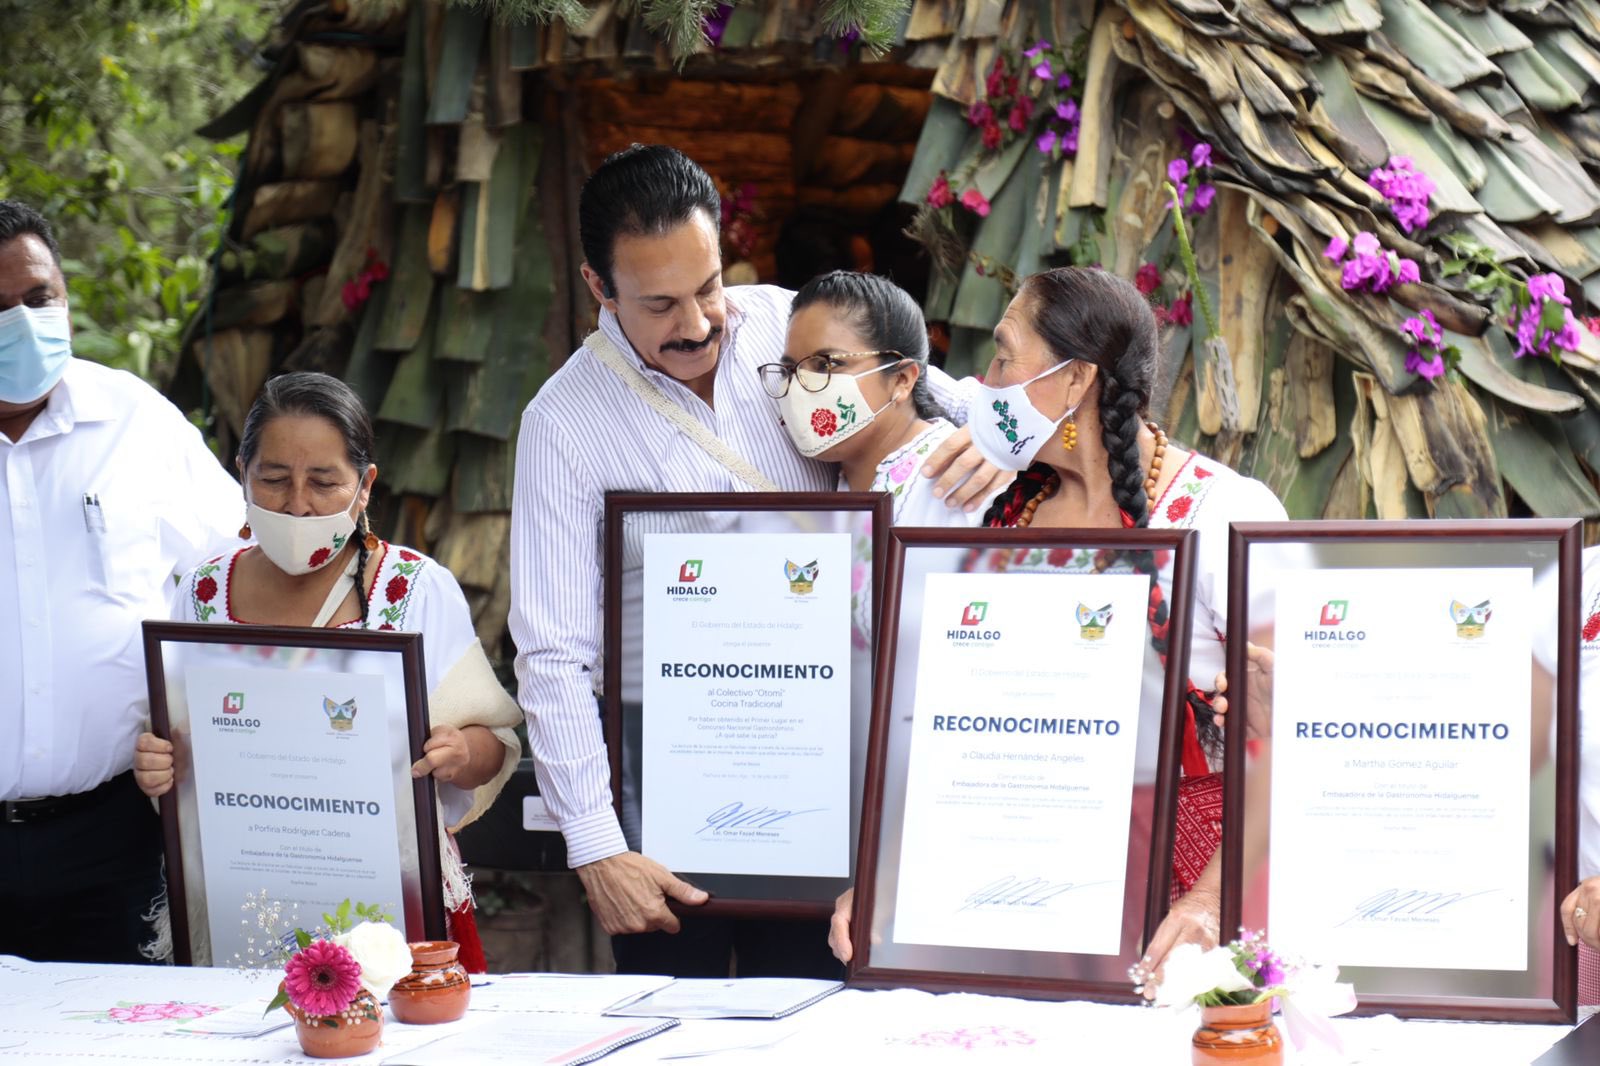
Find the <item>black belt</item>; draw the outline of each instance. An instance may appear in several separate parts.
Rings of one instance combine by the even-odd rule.
[[[105,801],[117,793],[132,788],[137,791],[133,776],[133,771],[129,770],[89,790],[64,796],[22,800],[0,801],[0,824],[24,824],[45,821],[87,809]]]

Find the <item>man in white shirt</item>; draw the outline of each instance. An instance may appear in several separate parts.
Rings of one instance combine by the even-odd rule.
[[[160,821],[133,781],[131,764],[147,701],[140,622],[165,617],[174,576],[220,549],[241,521],[240,491],[179,411],[135,376],[72,357],[66,287],[52,230],[44,218],[20,202],[0,200],[0,917],[0,953],[55,960],[137,962],[149,932],[143,916],[162,887]]]
[[[675,148],[636,145],[607,159],[585,183],[579,207],[584,279],[601,307],[600,329],[625,365],[614,367],[586,345],[546,382],[523,415],[516,465],[512,536],[512,632],[519,649],[516,668],[541,794],[566,838],[569,864],[577,870],[623,971],[727,977],[730,952],[737,952],[741,975],[838,972],[826,948],[826,923],[688,923],[681,935],[666,898],[694,906],[708,897],[629,845],[612,805],[609,761],[594,700],[601,648],[601,524],[606,491],[726,492],[747,490],[753,477],[788,491],[832,492],[838,480],[832,467],[798,456],[755,369],[782,356],[792,292],[764,285],[722,289],[718,195],[710,176]],[[926,464],[951,504],[975,508],[1005,476],[982,463],[964,430]],[[672,422],[671,408],[688,415],[733,453],[732,467]],[[936,398],[962,423],[966,401],[948,376],[931,376]],[[777,959],[770,970],[757,956]]]

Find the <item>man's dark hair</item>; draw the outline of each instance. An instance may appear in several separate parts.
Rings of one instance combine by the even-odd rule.
[[[50,224],[43,216],[31,207],[19,201],[0,199],[0,246],[16,238],[30,234],[36,237],[46,245],[59,268],[61,260],[59,247]]]
[[[580,242],[588,264],[600,277],[604,294],[614,298],[613,249],[618,236],[658,236],[691,220],[696,210],[704,211],[714,227],[720,227],[721,199],[709,174],[680,151],[664,145],[633,145],[608,157],[589,177],[580,192],[579,213]]]

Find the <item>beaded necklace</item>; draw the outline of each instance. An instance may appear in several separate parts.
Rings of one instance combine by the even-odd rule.
[[[1149,514],[1154,512],[1157,497],[1156,493],[1168,440],[1163,430],[1153,422],[1146,422],[1147,426],[1155,436],[1156,444],[1151,464],[1144,483]],[[1058,490],[1060,483],[1059,475],[1051,473],[1037,493],[1025,504],[1014,524],[1014,528],[1026,528],[1031,524],[1038,506]],[[1132,528],[1133,523],[1125,511],[1121,513],[1124,528]]]

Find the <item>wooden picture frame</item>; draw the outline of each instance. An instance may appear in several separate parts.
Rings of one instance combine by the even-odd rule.
[[[1345,580],[1360,593],[1363,580],[1393,588],[1417,571],[1484,570],[1486,584],[1496,574],[1528,570],[1528,611],[1532,619],[1534,687],[1528,699],[1528,745],[1535,754],[1551,732],[1556,746],[1550,758],[1529,770],[1527,883],[1513,876],[1510,900],[1526,888],[1524,916],[1527,928],[1523,971],[1457,964],[1429,967],[1357,965],[1334,958],[1311,958],[1311,962],[1340,965],[1341,979],[1355,984],[1359,1014],[1389,1013],[1414,1018],[1573,1024],[1576,1020],[1576,950],[1567,946],[1557,910],[1562,899],[1577,883],[1576,801],[1578,746],[1577,718],[1581,521],[1562,520],[1455,520],[1234,523],[1230,533],[1228,677],[1247,676],[1246,634],[1280,623],[1279,613],[1301,610],[1301,592],[1327,572],[1351,571]],[[1225,753],[1223,930],[1263,928],[1275,949],[1293,954],[1308,949],[1271,939],[1271,822],[1279,800],[1273,762],[1249,762],[1262,771],[1246,801],[1247,744],[1259,754],[1270,750],[1280,717],[1295,711],[1259,705],[1254,684],[1231,686]],[[1444,852],[1441,838],[1427,836],[1429,813],[1385,810],[1385,817],[1400,817],[1411,838]],[[1289,641],[1300,648],[1328,646],[1315,631],[1333,616],[1344,622],[1349,603],[1330,599],[1315,626]],[[1379,758],[1404,752],[1403,767],[1425,757],[1416,749],[1384,748],[1373,742],[1357,773],[1378,768]],[[1469,899],[1466,887],[1410,884],[1400,886],[1410,894]],[[1274,598],[1270,618],[1251,619],[1252,588],[1269,587]],[[1358,797],[1350,811],[1372,796],[1366,778],[1345,774],[1340,787]],[[1305,779],[1300,750],[1284,748],[1296,758],[1282,780],[1287,791]],[[1418,788],[1451,787],[1439,777],[1451,767],[1413,774]],[[1538,678],[1547,661],[1555,666],[1553,690],[1541,700]],[[1350,620],[1364,642],[1366,629],[1386,622],[1370,613]],[[1457,644],[1485,631],[1457,617]],[[1390,921],[1390,916],[1359,914],[1359,907],[1346,922]],[[1486,693],[1495,678],[1512,676],[1491,670],[1477,688]],[[1510,943],[1520,943],[1522,924],[1501,931]],[[1294,737],[1313,737],[1315,730],[1296,720]],[[1406,705],[1437,715],[1436,706],[1417,700]],[[1446,601],[1438,605],[1441,621],[1459,605]],[[1553,654],[1539,636],[1549,631],[1558,642]],[[1394,570],[1396,577],[1362,576],[1362,572]],[[1336,853],[1325,874],[1340,877]],[[1271,685],[1278,690],[1281,663],[1275,662]],[[1370,704],[1359,700],[1348,714],[1362,714]],[[1474,869],[1503,865],[1484,858]],[[1407,876],[1379,863],[1390,878]],[[1344,933],[1337,942],[1351,944],[1357,934]],[[1346,722],[1338,721],[1339,741],[1345,738]],[[1283,838],[1295,846],[1311,836]],[[1554,728],[1543,735],[1545,712]],[[1336,884],[1360,885],[1348,875]],[[1291,791],[1285,792],[1284,804],[1296,803]],[[1332,723],[1340,715],[1319,709]],[[1550,833],[1552,840],[1541,843],[1537,833]],[[1345,677],[1353,667],[1345,663],[1338,670]],[[1289,669],[1306,654],[1298,649]],[[1417,726],[1406,723],[1408,742]],[[1556,625],[1545,629],[1553,610]],[[1430,860],[1449,870],[1443,858]]]
[[[320,628],[145,621],[142,630],[153,733],[174,743],[178,781],[159,799],[167,874],[167,891],[175,960],[180,965],[229,965],[233,960],[210,957],[211,930],[201,936],[194,924],[211,914],[212,902],[206,892],[203,859],[204,839],[196,796],[192,736],[197,721],[185,690],[174,695],[170,686],[188,679],[188,670],[225,662],[228,668],[298,672],[321,654],[327,667],[359,654],[367,677],[382,685],[388,728],[385,738],[392,789],[379,799],[391,799],[393,824],[400,844],[399,876],[402,914],[391,913],[410,941],[445,939],[446,933],[435,782],[431,776],[413,780],[409,766],[422,756],[429,727],[422,633]],[[332,901],[375,902],[370,887],[354,885]],[[321,922],[321,910],[298,913],[299,926],[309,929]],[[280,787],[309,803],[288,779],[299,775],[283,772],[272,775],[286,780]],[[398,731],[392,718],[396,703],[403,703],[405,722]],[[347,831],[343,825],[324,836],[335,840]],[[242,903],[235,898],[223,905],[235,914]],[[336,725],[329,711],[329,730],[356,728]],[[363,827],[352,823],[347,829],[358,835]],[[316,840],[306,833],[297,839]]]
[[[893,516],[891,496],[884,493],[614,493],[607,493],[604,516],[604,559],[603,726],[610,760],[614,803],[631,848],[639,848],[643,837],[644,770],[642,760],[643,706],[622,696],[637,676],[642,687],[643,624],[641,600],[640,637],[624,642],[624,602],[636,591],[642,597],[642,567],[627,565],[631,522],[659,525],[645,532],[661,534],[725,532],[736,532],[741,524],[763,526],[762,533],[792,522],[795,532],[849,532],[855,549],[868,552],[871,632],[861,665],[869,675],[876,661],[870,646],[876,635],[883,569],[882,561]],[[825,919],[832,913],[834,898],[849,886],[854,872],[854,839],[859,830],[859,810],[853,809],[850,818],[849,877],[774,876],[675,869],[676,873],[710,893],[708,902],[688,909],[668,900],[675,911],[713,916],[788,919]],[[871,702],[869,689],[852,703],[851,781],[858,782],[865,774],[867,731]],[[642,754],[637,767],[623,752],[637,750]],[[851,805],[859,808],[857,789]]]
[[[1078,998],[1130,1004],[1143,1002],[1128,975],[1168,909],[1189,650],[1192,592],[1197,534],[1190,530],[1028,529],[950,530],[892,529],[881,621],[870,763],[851,931],[854,952],[847,977],[851,986],[874,988],[911,986],[935,992],[956,991],[1035,998]],[[1133,781],[1125,888],[1143,896],[1123,899],[1123,922],[1117,955],[1103,955],[897,943],[893,939],[895,903],[884,898],[899,884],[901,839],[911,758],[910,734],[915,716],[915,685],[920,674],[921,612],[905,608],[907,587],[931,574],[974,573],[984,552],[1008,553],[1025,565],[1058,552],[1171,552],[1168,562],[1155,561],[1167,580],[1169,654],[1163,668],[1152,645],[1147,593],[1139,611],[1145,656],[1139,684],[1139,733],[1155,750],[1154,774],[1146,793]],[[938,569],[937,553],[964,553],[959,569]],[[1148,843],[1142,847],[1133,829],[1148,824]],[[911,693],[897,671],[909,662]],[[1062,630],[1073,625],[1070,609],[1061,608]]]

